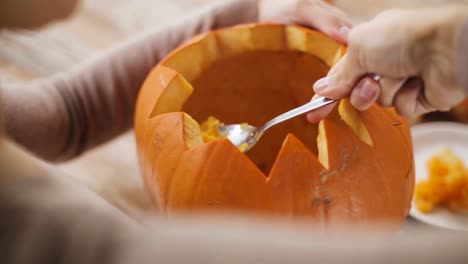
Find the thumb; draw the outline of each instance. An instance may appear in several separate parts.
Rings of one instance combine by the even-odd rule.
[[[314,85],[314,89],[315,93],[328,98],[338,99],[346,97],[350,95],[355,86],[359,81],[366,73],[366,71],[360,67],[358,61],[355,56],[351,53],[347,53],[330,71],[327,77],[321,79],[317,81]]]

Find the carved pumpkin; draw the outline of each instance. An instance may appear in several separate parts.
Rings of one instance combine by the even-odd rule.
[[[318,125],[309,124],[303,116],[272,129],[250,152],[242,153],[225,138],[205,143],[202,139],[199,125],[212,115],[227,124],[247,122],[254,125],[260,125],[277,115],[307,102],[313,95],[312,84],[326,73],[343,55],[345,48],[319,32],[295,26],[254,24],[240,26],[213,32],[198,37],[174,51],[150,73],[141,90],[136,108],[135,127],[139,160],[146,187],[157,207],[169,216],[179,213],[216,210],[223,211],[228,210],[257,215],[305,219],[329,225],[336,222],[361,223],[384,221],[401,224],[409,211],[414,182],[414,172],[412,150],[408,124],[393,111],[375,106],[365,112],[358,112],[344,99],[330,116]]]

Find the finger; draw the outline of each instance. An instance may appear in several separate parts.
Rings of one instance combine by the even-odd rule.
[[[381,88],[380,87],[379,82],[370,77],[366,77],[362,79],[353,90],[350,96],[350,101],[353,106],[357,109],[361,111],[367,110],[377,99],[379,96]]]
[[[441,78],[441,75],[437,73],[433,68],[431,70],[424,73],[422,77],[425,83],[424,92],[425,97],[431,106],[435,107],[438,111],[448,111],[464,99],[465,95],[462,89],[457,88],[457,85],[450,81],[450,79],[445,78]]]
[[[331,38],[341,43],[347,44],[348,42],[348,34],[350,30],[350,27],[348,26],[336,25],[338,26],[322,29],[324,30],[320,30],[323,32]]]
[[[333,103],[333,104],[328,105],[320,108],[311,112],[306,115],[307,120],[311,123],[315,123],[314,124],[319,122],[327,116],[334,108],[336,104],[337,103]]]
[[[337,103],[333,103],[333,104],[328,105],[315,110],[311,112],[306,115],[307,120],[312,123],[317,123],[319,122],[329,114],[333,109],[336,104]],[[311,100],[312,101],[318,98],[320,96],[318,95],[314,95]]]
[[[336,99],[340,99],[349,95],[350,95],[352,90],[357,83],[367,72],[361,68],[358,61],[353,52],[349,52],[342,58],[338,65],[331,70],[327,77],[321,79],[317,81],[314,85],[314,91],[318,94],[330,98]]]
[[[302,6],[302,11],[298,11],[302,13],[301,18],[298,22],[305,25],[316,29],[326,34],[330,37],[342,43],[347,43],[347,34],[352,26],[352,22],[351,21],[346,14],[339,9],[329,4],[322,1],[315,1],[317,2],[307,3]]]
[[[418,77],[416,77],[409,79],[404,85],[405,87],[414,86],[420,86],[419,91],[417,97],[414,111],[414,115],[419,115],[425,113],[432,112],[436,110],[437,110],[427,99],[425,94],[427,90],[422,79]]]
[[[422,87],[418,95],[417,101],[415,109],[415,115],[420,115],[420,114],[432,112],[437,110],[436,108],[431,105],[425,96],[424,92],[425,92],[424,86],[423,83],[421,85]]]
[[[408,79],[398,79],[382,77],[380,81],[379,81],[381,89],[380,94],[377,101],[381,106],[387,107],[391,107],[393,104],[394,98],[399,89],[404,85],[407,80]]]
[[[351,24],[340,19],[336,17],[332,17],[319,21],[321,22],[317,23],[316,28],[320,31],[324,33],[331,38],[337,41],[342,43],[347,44],[348,40],[348,35],[351,28]]]
[[[334,65],[333,66],[329,71],[327,75],[329,76],[334,74],[341,70],[343,66],[345,59],[342,59],[347,56],[346,55],[346,53],[343,58],[341,59]]]
[[[406,82],[403,86],[396,94],[394,100],[394,106],[398,113],[403,116],[407,117],[411,117],[418,114],[423,113],[425,109],[425,106],[418,106],[419,102],[418,99],[423,91],[423,82],[418,78],[412,78]]]

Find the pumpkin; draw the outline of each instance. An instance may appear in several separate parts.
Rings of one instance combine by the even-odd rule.
[[[328,71],[344,54],[346,48],[319,32],[297,26],[268,24],[249,24],[207,33],[197,37],[175,50],[151,71],[143,85],[138,98],[135,116],[135,129],[139,163],[146,187],[156,207],[170,217],[183,213],[228,211],[253,215],[294,219],[301,219],[327,225],[335,223],[371,223],[380,221],[401,224],[409,211],[414,183],[413,155],[408,125],[395,111],[374,105],[366,112],[357,112],[347,100],[342,100],[330,116],[317,125],[308,123],[304,117],[298,117],[272,129],[248,153],[243,153],[226,138],[211,138],[205,142],[199,125],[212,116],[227,124],[246,123],[259,126],[275,116],[307,102],[313,95],[312,85],[318,79],[326,75]]]

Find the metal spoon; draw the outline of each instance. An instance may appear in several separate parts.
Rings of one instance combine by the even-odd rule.
[[[254,126],[243,124],[237,124],[222,126],[219,127],[218,130],[220,134],[226,137],[236,146],[243,152],[246,152],[254,146],[259,140],[266,131],[272,127],[285,121],[298,116],[312,111],[322,107],[333,103],[338,100],[321,97],[317,97],[317,98],[308,103],[301,106],[276,117],[268,122],[262,127],[258,128]]]

